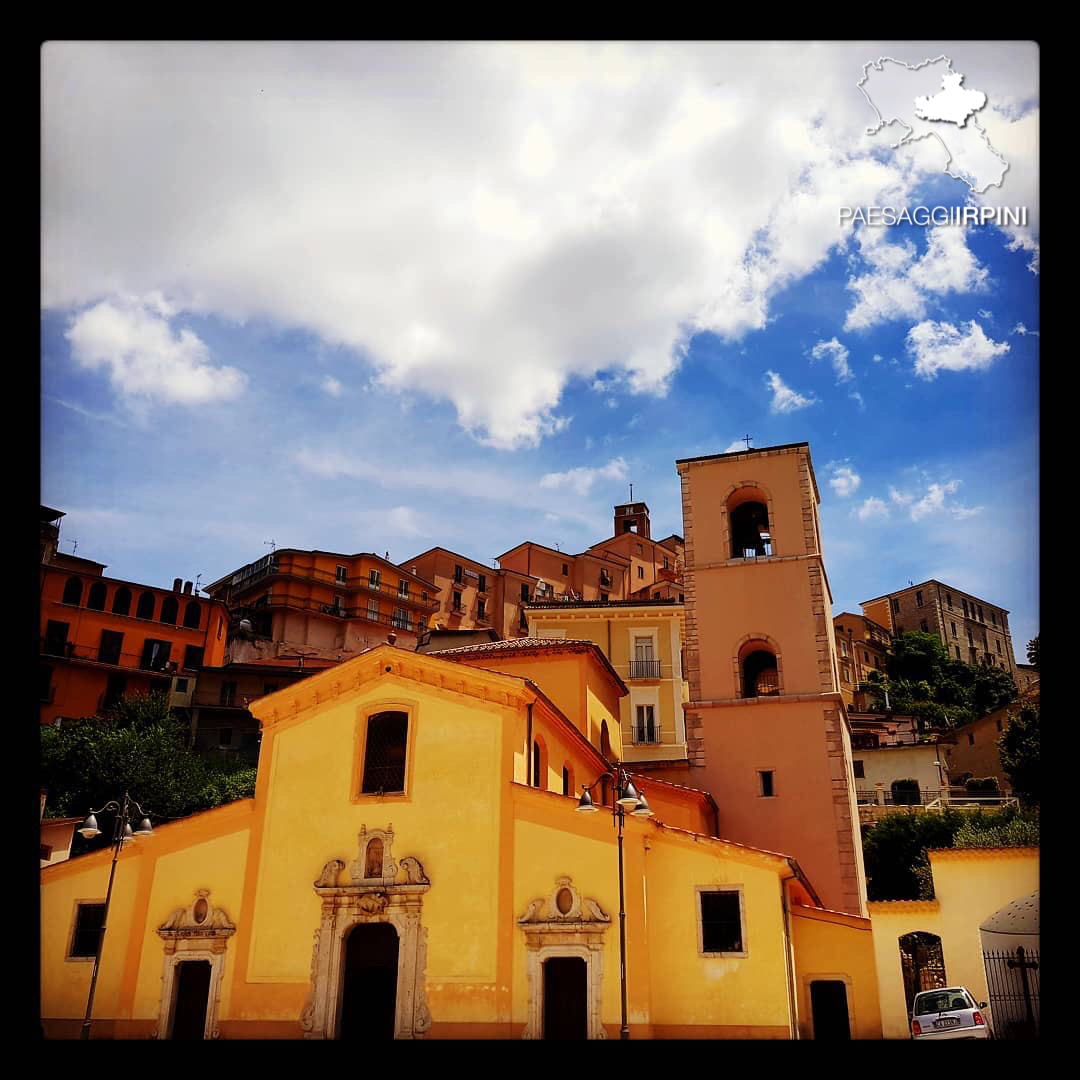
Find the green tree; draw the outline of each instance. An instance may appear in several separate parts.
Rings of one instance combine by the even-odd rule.
[[[1000,761],[1013,790],[1026,805],[1038,805],[1040,800],[1039,764],[1040,754],[1040,710],[1038,705],[1029,705],[1010,715],[997,744]]]
[[[66,722],[59,727],[43,727],[40,732],[42,784],[46,789],[49,816],[80,816],[127,791],[151,814],[155,825],[254,794],[256,769],[233,759],[198,754],[187,747],[187,727],[169,714],[167,697],[161,694],[127,698],[106,716]],[[105,828],[102,836],[88,846],[97,847],[110,842]],[[87,843],[77,836],[74,854]]]
[[[863,847],[868,896],[870,901],[933,899],[932,875],[927,852],[934,849],[963,847],[1037,846],[1039,841],[1039,820],[1037,811],[1028,810],[1020,811],[1014,806],[963,812],[947,806],[943,811],[898,811],[884,815],[875,824],[863,827]]]
[[[891,680],[904,680],[915,683],[922,682],[933,685],[940,681],[943,670],[949,662],[948,650],[936,635],[920,631],[900,633],[891,643],[886,660],[886,670]]]
[[[1034,667],[1036,671],[1039,671],[1039,635],[1037,635],[1027,643],[1027,655],[1029,663]]]

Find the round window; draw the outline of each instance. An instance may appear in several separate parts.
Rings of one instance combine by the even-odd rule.
[[[205,898],[200,897],[195,903],[193,913],[195,922],[201,925],[206,919],[208,912],[208,905]]]
[[[556,896],[556,906],[559,912],[564,915],[569,913],[573,905],[573,893],[567,888],[561,888]]]

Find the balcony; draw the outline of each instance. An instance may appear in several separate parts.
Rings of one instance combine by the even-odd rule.
[[[661,678],[661,661],[652,659],[636,660],[629,662],[629,679],[634,680],[655,680]]]
[[[635,746],[658,745],[663,742],[660,722],[639,724],[634,722],[631,727],[631,744]]]
[[[98,646],[77,646],[71,641],[49,641],[42,637],[42,655],[50,657],[113,668],[118,668],[150,674],[173,675],[180,669],[176,660],[166,660],[149,665],[144,665],[142,653],[138,653],[102,651]]]
[[[396,598],[403,603],[433,611],[439,608],[439,600],[430,596],[425,600],[421,592],[413,592],[416,583],[410,582],[410,592],[406,594],[400,593],[399,586],[386,584],[380,581],[376,583],[361,578],[342,582],[335,573],[309,568],[280,568],[275,565],[258,572],[232,588],[232,594],[236,595],[249,589],[269,576],[276,576],[281,578],[324,583],[349,594],[361,594],[371,592]]]
[[[343,619],[359,619],[397,629],[410,631],[423,628],[424,620],[404,618],[371,610],[365,604],[345,607],[320,602],[308,597],[295,597],[281,594],[264,596],[251,608],[254,613],[268,608],[273,609],[285,608],[302,611],[308,611]],[[244,618],[243,612],[238,611],[233,614]],[[398,598],[403,604],[406,598]]]

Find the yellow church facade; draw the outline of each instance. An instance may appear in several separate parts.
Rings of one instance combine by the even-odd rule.
[[[156,828],[120,852],[100,963],[91,1030],[94,1038],[464,1038],[619,1037],[622,1013],[619,853],[611,779],[592,788],[601,813],[576,813],[580,793],[623,759],[619,705],[628,689],[595,644],[524,639],[437,657],[383,645],[253,704],[263,735],[255,797]],[[625,816],[623,834],[626,1011],[630,1037],[786,1038],[881,1037],[870,920],[826,910],[795,859],[716,837],[716,804],[705,794],[644,776],[636,778],[654,816]],[[78,1037],[93,967],[89,915],[104,903],[111,851],[98,851],[41,870],[41,1016],[47,1037]]]

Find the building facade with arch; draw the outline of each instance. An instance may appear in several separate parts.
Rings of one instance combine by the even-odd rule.
[[[263,734],[255,796],[157,828],[120,852],[94,1007],[93,1037],[164,1038],[618,1038],[620,1019],[619,868],[610,782],[604,790],[595,780],[622,758],[618,704],[627,687],[591,642],[544,642],[537,649],[507,641],[502,649],[424,655],[385,644],[251,703]],[[717,835],[715,804],[708,794],[636,774],[655,816],[625,819],[626,988],[630,1037],[792,1038],[880,1036],[870,920],[828,910],[799,860]],[[41,989],[43,1026],[48,1037],[79,1036],[112,854],[106,849],[42,869]],[[604,813],[576,813],[578,795],[589,784]]]

